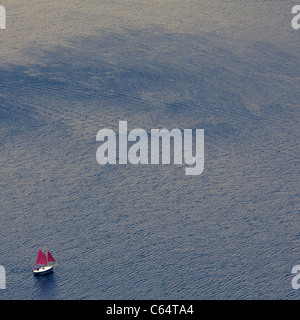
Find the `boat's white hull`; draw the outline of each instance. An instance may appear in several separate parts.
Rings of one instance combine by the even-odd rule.
[[[35,268],[33,271],[35,276],[36,275],[40,275],[47,274],[53,272],[53,266],[43,266],[45,267]]]

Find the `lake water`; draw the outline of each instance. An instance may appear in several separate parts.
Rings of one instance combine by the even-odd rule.
[[[7,30],[0,30],[0,95],[1,169],[0,264],[6,268],[6,290],[0,290],[0,299],[299,299],[299,292],[291,288],[292,266],[300,264],[299,197],[299,167],[295,165],[299,151],[299,109],[300,31],[291,28],[293,1],[198,1],[194,0],[120,1],[31,1],[1,0],[7,11]],[[142,128],[149,132],[153,128],[205,129],[205,171],[200,176],[185,176],[184,165],[99,165],[96,160],[96,133],[105,127],[118,131],[119,121],[128,121],[128,129]],[[59,264],[52,275],[34,278],[32,270],[39,248],[48,247]]]

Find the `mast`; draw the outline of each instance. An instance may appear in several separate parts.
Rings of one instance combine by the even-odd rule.
[[[46,246],[44,247],[45,249],[45,254],[47,263],[47,267],[49,265],[48,260],[48,252]]]

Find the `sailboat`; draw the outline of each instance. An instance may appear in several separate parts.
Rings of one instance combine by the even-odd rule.
[[[55,265],[57,265],[57,263],[49,251],[45,250],[45,254],[41,249],[39,249],[38,256],[36,261],[34,271],[33,269],[34,275],[39,275],[46,274],[52,272]]]

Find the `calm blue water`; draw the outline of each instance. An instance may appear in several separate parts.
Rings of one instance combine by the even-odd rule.
[[[73,38],[53,45],[51,50],[35,50],[34,45],[24,49],[24,55],[35,56],[37,63],[30,64],[18,62],[2,66],[0,70],[1,191],[0,262],[7,271],[7,290],[0,290],[0,299],[299,299],[299,293],[291,287],[292,267],[300,262],[299,202],[299,169],[296,165],[296,157],[299,151],[299,71],[300,66],[299,51],[271,39],[248,40],[239,35],[221,35],[214,32],[185,32],[168,31],[163,25],[150,27],[126,25],[118,30],[97,30],[92,34]],[[153,128],[197,128],[205,130],[205,168],[202,175],[193,177],[184,175],[184,165],[118,165],[100,166],[96,161],[96,132],[104,127],[118,130],[119,120],[128,121],[129,130],[139,127],[149,131]],[[59,264],[54,273],[43,277],[34,277],[32,271],[39,247],[48,247]],[[288,21],[282,28],[286,31],[290,26]]]

